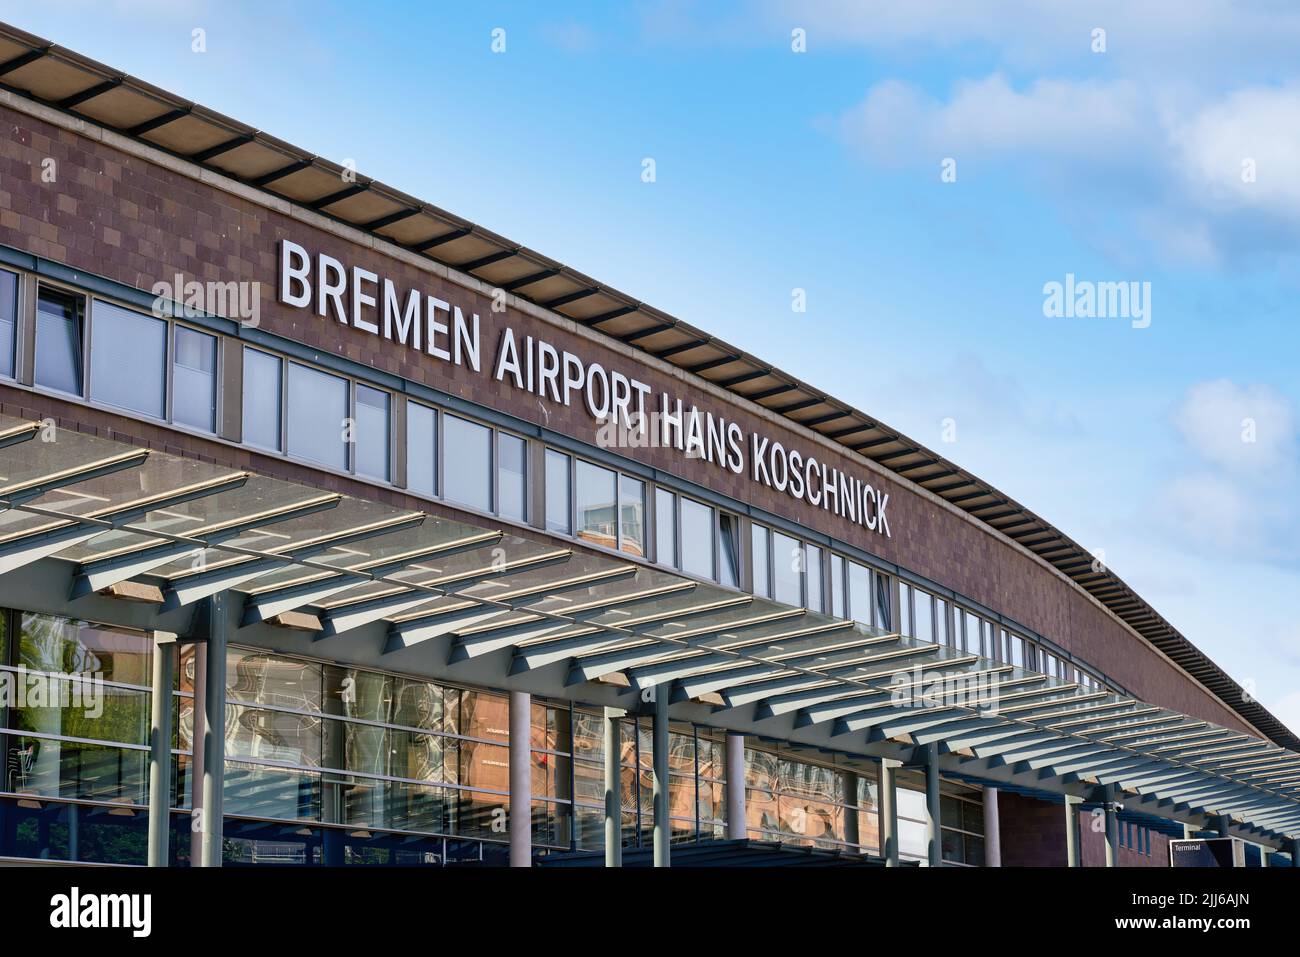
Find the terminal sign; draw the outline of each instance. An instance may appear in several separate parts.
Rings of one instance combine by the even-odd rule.
[[[889,538],[888,493],[809,454],[756,432],[747,434],[736,421],[685,401],[666,391],[657,392],[633,372],[610,368],[503,323],[486,365],[479,314],[416,288],[403,288],[389,278],[322,253],[312,256],[305,247],[285,239],[280,243],[278,301],[423,354],[433,360],[472,370],[560,407],[584,406],[596,424],[596,444],[606,448],[627,449],[663,447],[738,475]]]

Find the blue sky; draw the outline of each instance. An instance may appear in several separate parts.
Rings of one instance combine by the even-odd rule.
[[[531,246],[770,360],[926,442],[1050,519],[1091,549],[1294,729],[1300,725],[1300,499],[1296,363],[1300,228],[1300,14],[1284,2],[1223,0],[963,3],[787,2],[580,4],[354,4],[52,0],[0,6],[10,22],[380,179]],[[1150,327],[1138,329],[1127,319],[1046,318],[1043,285],[1066,278],[1151,283]],[[808,312],[791,312],[792,289],[807,290]],[[656,182],[641,181],[643,158],[655,159]],[[956,443],[942,442],[942,421],[956,420]],[[505,29],[505,53],[491,52],[493,29]],[[941,181],[941,163],[956,160],[956,182]],[[192,52],[193,29],[205,30],[206,53]],[[806,53],[792,51],[793,30],[804,30]]]

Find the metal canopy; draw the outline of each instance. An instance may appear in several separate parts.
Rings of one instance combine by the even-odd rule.
[[[969,653],[783,605],[621,559],[526,538],[506,527],[477,526],[153,452],[64,429],[46,443],[32,424],[0,417],[0,580],[44,559],[71,565],[66,607],[130,581],[150,590],[159,613],[186,608],[226,588],[243,596],[242,627],[282,626],[325,640],[359,641],[379,626],[386,635],[377,652],[379,662],[434,656],[449,667],[487,666],[500,686],[554,669],[557,689],[597,682],[641,693],[652,687],[675,703],[704,704],[762,736],[776,726],[822,729],[837,748],[864,755],[883,745],[932,746],[959,773],[1011,776],[1021,786],[1053,790],[1114,785],[1138,811],[1159,816],[1228,815],[1240,832],[1274,840],[1300,835],[1300,754],[1254,737],[1133,699],[1078,686]]]
[[[1023,505],[907,436],[846,403],[740,349],[536,251],[396,189],[344,167],[13,26],[0,24],[0,87],[183,159],[233,180],[321,214],[496,287],[674,365],[819,434],[922,487],[1027,548],[1084,589],[1274,741],[1294,750],[1300,740],[1109,569],[1098,568],[1090,552]]]

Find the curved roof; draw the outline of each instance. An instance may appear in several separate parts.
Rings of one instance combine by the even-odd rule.
[[[0,24],[0,86],[87,120],[373,234],[651,354],[822,435],[940,497],[1039,556],[1103,604],[1262,733],[1284,747],[1300,750],[1300,739],[1109,569],[1094,566],[1094,556],[1069,536],[1015,500],[911,438],[825,392],[720,339],[523,245],[363,175],[344,177],[344,167],[14,27]]]

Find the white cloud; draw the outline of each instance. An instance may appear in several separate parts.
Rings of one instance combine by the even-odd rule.
[[[1297,424],[1295,412],[1287,398],[1268,385],[1238,385],[1225,379],[1196,384],[1188,390],[1174,411],[1173,421],[1190,448],[1205,461],[1231,472],[1246,475],[1253,483],[1268,484],[1290,477],[1295,465]]]
[[[1294,475],[1296,459],[1296,414],[1287,398],[1263,385],[1239,385],[1226,379],[1199,383],[1188,389],[1173,411],[1172,422],[1184,442],[1185,466],[1160,488],[1151,506],[1151,517],[1161,531],[1218,564],[1230,559],[1292,567],[1300,562],[1300,504],[1294,499]]]
[[[837,130],[842,139],[871,162],[929,170],[951,156],[961,169],[1011,169],[1052,185],[1057,198],[1086,223],[1093,208],[1111,209],[1132,228],[1121,233],[1143,238],[1161,260],[1212,266],[1259,250],[1300,246],[1300,84],[1277,87],[1249,87],[1206,100],[1193,100],[1179,92],[1126,79],[1040,79],[1016,86],[1000,71],[978,79],[959,80],[942,100],[901,79],[886,79],[871,87],[862,101],[839,116]],[[1113,257],[1113,222],[1090,240]]]
[[[898,80],[885,80],[872,88],[864,101],[841,117],[841,129],[846,139],[876,158],[911,161],[948,156],[1050,155],[1068,158],[1090,155],[1099,160],[1114,156],[1114,144],[1147,141],[1150,108],[1130,83],[1072,82],[1040,79],[1024,90],[1015,90],[1005,77],[995,73],[983,79],[959,81],[948,102],[941,102]]]
[[[1260,79],[1294,67],[1294,50],[1300,38],[1300,9],[1286,0],[1258,0],[1247,5],[1234,0],[1059,0],[1047,4],[1037,0],[928,0],[904,4],[891,0],[755,0],[761,19],[772,31],[789,24],[807,28],[810,48],[857,46],[880,52],[949,53],[953,48],[975,46],[995,49],[1007,64],[1043,69],[1082,66],[1095,70],[1120,69],[1129,75],[1166,76],[1191,86],[1213,86],[1221,69],[1247,70]],[[1100,55],[1092,51],[1092,30],[1106,30],[1106,52]]]
[[[1189,190],[1194,191],[1205,205],[1214,208],[1250,207],[1268,211],[1281,211],[1300,219],[1300,87],[1292,86],[1281,88],[1248,88],[1235,91],[1221,100],[1205,107],[1173,131],[1172,142]]]

